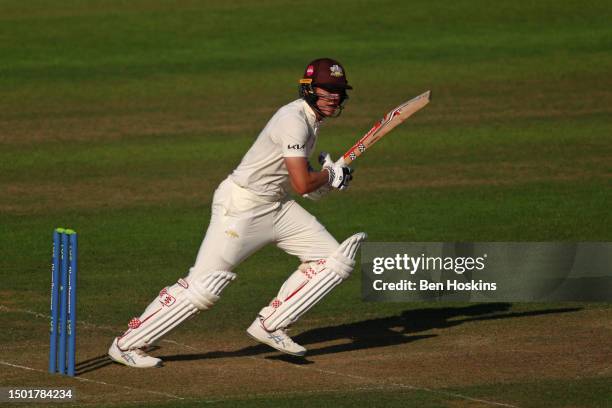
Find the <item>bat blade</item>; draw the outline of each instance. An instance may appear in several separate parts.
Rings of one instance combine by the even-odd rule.
[[[431,91],[427,91],[419,95],[408,101],[403,103],[390,111],[380,120],[363,136],[338,160],[347,165],[353,161],[384,136],[412,115],[428,104],[430,100]]]

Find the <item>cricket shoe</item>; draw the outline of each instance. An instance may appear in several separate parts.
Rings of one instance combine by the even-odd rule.
[[[292,340],[287,334],[285,329],[278,329],[272,332],[267,331],[262,325],[260,317],[258,316],[246,331],[248,335],[257,341],[270,346],[279,351],[296,356],[304,356],[307,350],[303,347]]]
[[[163,364],[161,359],[150,356],[141,349],[125,350],[121,350],[118,345],[118,338],[115,338],[109,349],[108,354],[113,361],[131,367],[140,368],[161,367]]]

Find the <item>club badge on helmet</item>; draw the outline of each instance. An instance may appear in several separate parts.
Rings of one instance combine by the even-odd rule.
[[[340,115],[348,96],[346,91],[353,88],[348,83],[345,71],[343,67],[338,61],[328,58],[321,58],[308,63],[303,76],[299,81],[299,94],[309,105],[314,110],[322,117],[336,117]],[[335,111],[331,115],[323,113],[317,105],[317,101],[320,97],[313,89],[319,87],[331,93],[336,93],[341,96],[337,103]]]

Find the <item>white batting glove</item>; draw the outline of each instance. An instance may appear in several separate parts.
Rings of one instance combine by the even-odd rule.
[[[323,168],[327,166],[333,166],[334,162],[331,158],[329,153],[323,151],[319,153],[318,161]]]
[[[342,190],[348,188],[349,184],[353,177],[352,175],[353,169],[345,165],[333,162],[329,154],[325,152],[321,152],[319,156],[319,161],[323,167],[323,169],[327,169],[328,173],[329,173],[328,186]]]

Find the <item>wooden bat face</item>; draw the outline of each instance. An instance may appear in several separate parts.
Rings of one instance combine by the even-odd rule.
[[[389,112],[379,121],[344,154],[340,161],[347,165],[353,161],[363,153],[368,148],[413,114],[428,104],[430,100],[431,91],[428,91],[398,106]]]

